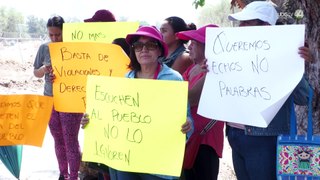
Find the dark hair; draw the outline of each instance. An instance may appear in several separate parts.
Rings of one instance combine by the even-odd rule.
[[[172,16],[170,17],[169,17],[165,19],[172,28],[174,32],[175,33],[183,31],[194,30],[196,30],[196,25],[194,23],[186,24],[184,20],[181,18],[176,16]],[[188,40],[181,40],[184,44],[188,42]]]
[[[134,48],[131,46],[130,47],[130,52],[129,59],[130,57],[130,62],[128,66],[131,70],[138,71],[142,70],[141,69],[141,66],[138,61],[136,57]]]
[[[128,43],[126,42],[125,38],[118,38],[114,39],[112,43],[115,44],[119,45],[129,57],[130,53],[130,47]]]
[[[63,18],[60,16],[54,16],[50,18],[49,18],[47,22],[47,28],[50,27],[56,27],[61,29],[62,31],[63,23],[65,22]]]
[[[271,25],[267,22],[263,21],[259,19],[253,19],[256,20],[257,24],[255,25]]]

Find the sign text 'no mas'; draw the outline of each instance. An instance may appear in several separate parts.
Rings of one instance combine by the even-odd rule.
[[[64,42],[97,42],[112,43],[112,41],[116,38],[121,38],[121,37],[125,38],[127,34],[135,32],[139,26],[139,22],[92,22],[88,23],[64,23],[63,28],[63,38]]]

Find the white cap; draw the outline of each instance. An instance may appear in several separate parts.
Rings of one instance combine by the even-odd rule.
[[[249,3],[243,10],[237,13],[231,14],[228,17],[229,20],[234,21],[245,21],[249,20],[258,19],[265,22],[269,23],[271,25],[275,25],[276,22],[279,17],[279,16],[275,8],[272,4],[272,3],[265,1],[256,1]]]

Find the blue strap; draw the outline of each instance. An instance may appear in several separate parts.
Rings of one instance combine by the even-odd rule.
[[[312,112],[312,106],[313,92],[312,88],[310,88],[309,95],[308,110],[308,123],[307,134],[307,138],[308,140],[312,140],[313,132],[313,127]]]
[[[290,119],[290,137],[293,138],[295,137],[297,133],[296,118],[295,109],[293,97],[292,96],[290,100],[291,104]]]
[[[307,135],[307,139],[310,140],[312,139],[313,134],[313,130],[312,113],[312,107],[313,91],[311,87],[309,91],[308,106],[308,120]],[[293,97],[291,97],[291,104],[290,121],[290,137],[294,139],[297,134],[297,128],[296,117],[294,103]]]

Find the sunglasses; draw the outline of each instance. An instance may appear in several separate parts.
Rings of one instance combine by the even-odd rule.
[[[159,46],[157,42],[150,41],[145,43],[140,42],[136,42],[132,44],[132,48],[136,51],[134,52],[139,52],[143,50],[143,47],[146,47],[147,50],[150,51],[156,50]]]

